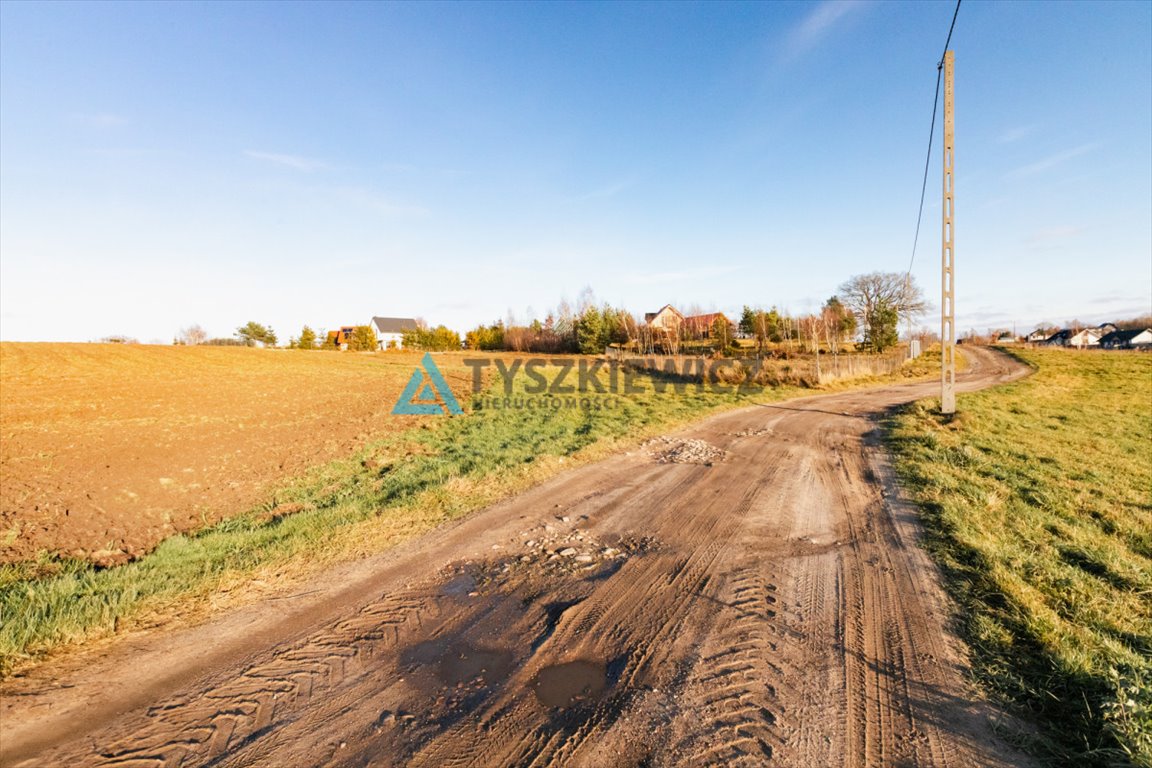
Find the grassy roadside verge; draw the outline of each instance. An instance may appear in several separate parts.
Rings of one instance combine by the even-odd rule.
[[[679,395],[647,374],[636,377],[639,392],[613,396],[614,407],[588,410],[567,408],[475,408],[463,417],[409,417],[410,428],[371,443],[352,456],[328,464],[283,485],[266,504],[193,534],[170,537],[147,556],[122,566],[101,569],[83,561],[46,556],[35,562],[0,566],[0,677],[16,673],[54,652],[93,642],[135,628],[191,622],[216,609],[244,603],[304,581],[331,565],[379,552],[539,483],[565,469],[598,459],[653,435],[723,409],[814,394],[816,390],[780,386],[755,393],[724,393],[687,385]],[[879,379],[837,384],[828,391],[879,384]],[[522,375],[516,379],[515,400],[532,381]],[[498,384],[484,394],[502,399],[505,393]],[[921,369],[911,366],[899,378],[922,375]]]
[[[935,411],[939,403],[924,400],[898,411],[888,428],[901,480],[921,506],[929,550],[942,568],[948,588],[959,604],[961,630],[972,650],[974,670],[980,682],[998,698],[1025,712],[1040,728],[1024,745],[1052,765],[1152,765],[1152,459],[1152,356],[1144,354],[1026,350],[1017,355],[1037,372],[1026,380],[960,397],[957,418],[945,421]]]

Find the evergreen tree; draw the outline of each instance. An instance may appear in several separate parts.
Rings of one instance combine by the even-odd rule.
[[[317,344],[317,337],[316,332],[307,325],[304,325],[298,338],[295,343],[295,349],[312,350],[316,348]]]
[[[277,342],[277,337],[274,331],[270,327],[266,327],[253,321],[249,321],[246,325],[239,327],[236,332],[238,338],[245,346],[254,346],[259,343],[269,347],[275,346]]]
[[[348,349],[352,351],[375,351],[378,347],[378,342],[375,334],[371,327],[367,325],[356,325],[348,342]]]
[[[604,350],[604,319],[601,311],[595,305],[589,304],[580,315],[577,327],[577,340],[579,351],[583,354],[590,355],[601,354]]]
[[[739,323],[739,327],[742,332],[750,336],[756,335],[756,317],[758,312],[747,305],[744,305]]]

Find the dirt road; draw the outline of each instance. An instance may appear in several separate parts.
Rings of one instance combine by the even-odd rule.
[[[9,689],[3,703],[3,763],[24,766],[384,766],[1021,765],[1027,762],[992,734],[993,712],[964,683],[959,645],[945,629],[950,611],[932,566],[918,547],[914,511],[899,499],[878,443],[876,417],[891,405],[932,394],[935,385],[916,384],[813,398],[727,413],[637,452],[577,470],[392,554],[342,569],[314,588],[225,617],[206,627],[139,641],[76,669]],[[1023,375],[1023,368],[991,352],[973,349],[961,389],[977,388]]]

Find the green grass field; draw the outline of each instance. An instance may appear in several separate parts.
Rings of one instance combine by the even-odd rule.
[[[961,631],[972,648],[975,673],[985,688],[1038,725],[1037,734],[1016,734],[1030,750],[1052,765],[1152,765],[1152,354],[1026,350],[1017,355],[1036,370],[1031,377],[1003,387],[959,397],[957,417],[946,421],[935,412],[939,402],[924,401],[904,409],[893,418],[889,432],[901,478],[923,509],[930,550],[943,569],[947,585],[959,604]]]

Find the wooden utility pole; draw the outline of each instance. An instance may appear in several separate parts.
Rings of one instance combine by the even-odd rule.
[[[942,356],[941,381],[941,413],[947,415],[954,414],[956,409],[955,378],[955,296],[954,271],[955,267],[954,216],[954,151],[953,76],[954,56],[953,51],[947,49],[942,63],[944,71],[944,95],[942,235],[941,334]]]

